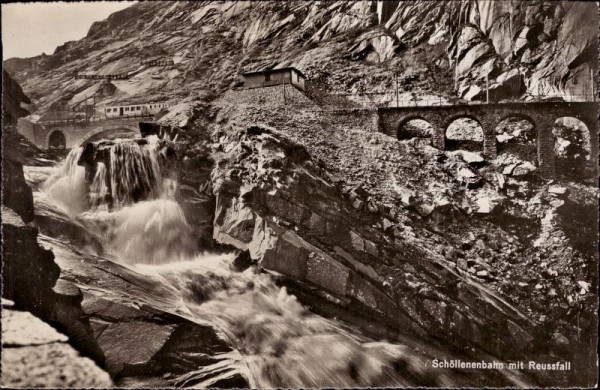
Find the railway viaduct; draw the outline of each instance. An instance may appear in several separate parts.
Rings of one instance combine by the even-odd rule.
[[[19,132],[37,146],[43,149],[58,148],[64,148],[68,149],[79,146],[92,141],[107,137],[121,134],[130,136],[140,134],[139,125],[140,118],[127,118],[105,119],[92,121],[78,120],[61,120],[49,122],[37,123],[26,122],[26,121],[19,122]]]
[[[403,125],[414,119],[420,119],[429,123],[433,127],[432,142],[433,146],[442,150],[446,148],[447,140],[446,133],[451,123],[460,118],[468,118],[477,122],[483,130],[483,155],[487,158],[495,158],[497,154],[496,129],[501,122],[509,118],[525,119],[532,124],[536,139],[540,175],[551,177],[555,174],[555,160],[553,127],[557,119],[565,117],[572,117],[581,120],[589,130],[591,147],[591,158],[597,164],[598,150],[598,102],[514,102],[512,103],[477,104],[438,106],[415,106],[384,108],[378,108],[378,125],[379,131],[393,137],[398,137]]]

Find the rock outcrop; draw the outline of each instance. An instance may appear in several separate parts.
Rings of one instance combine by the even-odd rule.
[[[67,343],[68,338],[37,318],[27,312],[13,310],[14,303],[8,300],[2,299],[2,375],[0,379],[0,385],[5,388],[39,388],[43,387],[70,388],[78,387],[101,388],[113,387],[113,383],[108,374],[102,370],[91,360],[82,356]]]
[[[274,130],[255,126],[222,137],[214,155],[216,166],[213,172],[213,187],[217,200],[214,234],[217,240],[247,251],[263,268],[275,272],[318,292],[351,311],[369,313],[392,327],[420,337],[439,337],[446,343],[462,346],[469,345],[493,354],[516,357],[528,350],[533,339],[528,329],[532,326],[525,317],[489,290],[449,269],[436,255],[404,239],[387,234],[385,219],[394,217],[386,214],[385,208],[362,206],[364,200],[358,191],[353,198],[345,199],[325,170],[314,163],[305,148]]]

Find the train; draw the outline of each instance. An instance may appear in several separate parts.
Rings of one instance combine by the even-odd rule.
[[[106,118],[132,117],[139,116],[146,116],[153,115],[157,113],[162,110],[174,105],[174,103],[166,102],[159,102],[155,103],[138,104],[118,106],[109,106],[104,108],[104,113]]]

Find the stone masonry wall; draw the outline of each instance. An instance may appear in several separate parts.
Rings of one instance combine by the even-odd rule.
[[[328,122],[331,126],[352,128],[353,129],[360,129],[367,132],[378,132],[379,123],[379,118],[376,110],[362,109],[349,109],[347,110],[321,110],[315,111],[323,121]]]
[[[300,91],[291,85],[279,85],[275,86],[248,89],[228,90],[222,99],[222,103],[247,105],[274,106],[280,106],[287,105],[291,108],[310,107],[315,107],[317,106]]]
[[[483,155],[487,158],[495,158],[497,154],[497,147],[495,130],[502,121],[511,117],[517,117],[529,121],[537,131],[538,158],[541,176],[551,177],[555,174],[554,161],[554,137],[552,133],[553,126],[557,119],[564,117],[573,117],[582,121],[589,130],[593,157],[597,161],[598,145],[598,136],[597,103],[566,103],[553,102],[551,103],[525,103],[477,105],[399,108],[378,110],[378,131],[395,138],[400,127],[410,120],[421,119],[430,123],[434,130],[432,140],[433,146],[443,150],[446,145],[446,132],[450,124],[458,118],[469,118],[478,122],[482,128],[484,137],[483,148]]]

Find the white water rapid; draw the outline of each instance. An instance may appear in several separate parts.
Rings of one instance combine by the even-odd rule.
[[[252,387],[266,388],[283,387],[396,387],[427,385],[450,386],[454,384],[440,369],[433,373],[427,368],[432,356],[408,346],[375,341],[339,321],[322,317],[311,312],[283,287],[278,286],[273,276],[262,272],[254,265],[240,273],[233,266],[233,254],[217,255],[205,254],[197,246],[183,211],[177,201],[177,183],[163,175],[164,152],[155,139],[141,146],[132,141],[120,141],[111,146],[108,162],[98,162],[91,183],[85,181],[85,169],[77,164],[82,154],[82,148],[71,150],[61,167],[57,168],[41,187],[44,196],[66,212],[68,216],[101,238],[106,257],[132,267],[147,278],[155,278],[181,295],[181,306],[198,318],[210,322],[241,355]],[[199,383],[196,379],[203,377],[205,368],[177,378],[177,386]],[[48,208],[49,201],[35,205]]]

